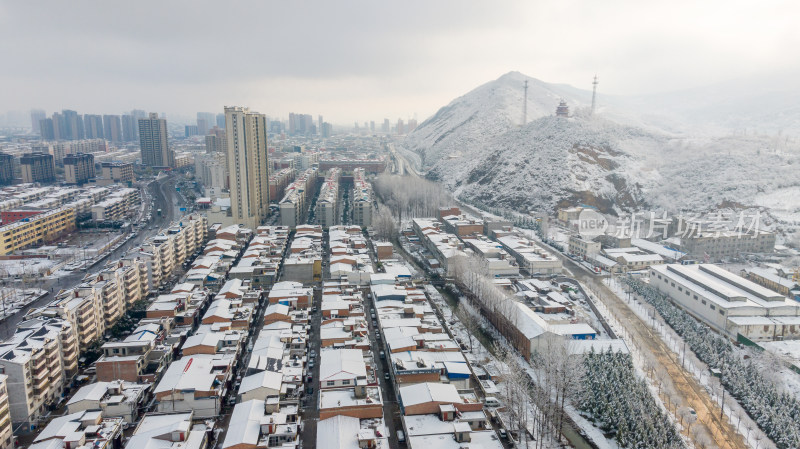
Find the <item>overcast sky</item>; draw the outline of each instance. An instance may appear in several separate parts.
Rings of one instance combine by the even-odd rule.
[[[334,123],[416,117],[421,121],[457,96],[514,69],[541,80],[590,89],[593,74],[600,76],[600,93],[623,94],[657,93],[776,73],[800,73],[798,17],[800,5],[790,1],[571,1],[567,0],[506,2],[484,1],[285,1],[281,2],[131,1],[0,1],[0,110],[26,110],[37,106],[51,112],[67,107],[83,113],[120,113],[134,108],[193,116],[196,111],[221,112],[224,105],[244,105],[277,118],[292,112],[321,114]]]

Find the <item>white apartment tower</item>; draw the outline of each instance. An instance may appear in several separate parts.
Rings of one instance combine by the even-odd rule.
[[[242,107],[225,107],[228,170],[230,183],[231,213],[234,221],[252,229],[258,227],[267,216],[269,209],[269,187],[267,129],[266,116]]]

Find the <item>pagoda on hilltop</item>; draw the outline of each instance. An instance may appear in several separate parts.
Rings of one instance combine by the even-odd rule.
[[[562,99],[559,104],[556,110],[556,116],[559,117],[568,117],[569,115],[569,108],[566,102]]]

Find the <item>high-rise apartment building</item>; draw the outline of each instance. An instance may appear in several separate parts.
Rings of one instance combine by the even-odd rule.
[[[215,126],[215,127],[211,129],[205,137],[206,153],[210,154],[220,152],[227,154],[227,140],[225,131]]]
[[[289,133],[292,135],[303,135],[314,134],[316,131],[313,118],[310,114],[300,114],[290,113],[289,118]]]
[[[118,115],[103,115],[104,135],[105,139],[115,143],[123,141],[123,133],[120,116]]]
[[[269,196],[268,150],[267,141],[266,116],[241,107],[225,107],[225,114],[228,157],[227,158],[230,187],[231,209],[233,220],[254,230],[268,216]]]
[[[125,142],[135,142],[138,138],[138,128],[137,119],[130,115],[126,114],[121,116],[122,134],[122,140]]]
[[[45,118],[39,121],[39,131],[40,135],[43,140],[55,140],[56,138],[54,123],[53,118]]]
[[[83,118],[84,124],[84,131],[86,139],[104,138],[104,132],[103,119],[101,115],[84,114]]]
[[[61,117],[63,117],[63,129],[64,133],[60,136],[61,139],[68,140],[76,140],[83,139],[85,135],[83,118],[74,110],[68,110],[62,110]]]
[[[55,182],[55,167],[53,155],[44,153],[25,153],[20,159],[20,165],[23,183],[40,182]]]
[[[0,185],[9,185],[13,183],[14,167],[14,163],[12,154],[0,153]]]
[[[138,120],[139,136],[140,146],[143,165],[153,167],[174,167],[174,155],[168,144],[166,119],[159,118],[158,113],[150,113],[149,118],[142,118]]]
[[[65,179],[66,183],[71,184],[83,185],[91,179],[95,178],[95,172],[94,157],[92,154],[82,153],[68,154],[63,159]]]
[[[197,122],[198,134],[203,136],[207,134],[208,130],[216,124],[216,116],[214,113],[206,112],[197,112]]]
[[[198,127],[199,126],[193,125],[185,125],[185,137],[191,137],[199,134]]]
[[[138,141],[139,137],[138,120],[139,119],[148,117],[145,112],[146,111],[133,109],[130,114],[122,115],[122,139],[126,142],[133,142]]]
[[[218,128],[225,129],[225,114],[217,114],[216,117],[216,125]]]
[[[68,135],[65,117],[61,113],[55,112],[52,114],[53,134],[53,140],[67,140]]]
[[[40,121],[46,119],[46,111],[39,109],[33,109],[30,111],[32,130],[32,134],[40,134]]]
[[[332,134],[332,126],[329,122],[324,122],[321,129],[320,133],[323,138],[330,138]]]

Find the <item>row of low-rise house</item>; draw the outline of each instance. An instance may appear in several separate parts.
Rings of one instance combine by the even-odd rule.
[[[273,284],[277,281],[279,269],[286,251],[289,232],[287,227],[280,226],[258,227],[256,233],[239,261],[229,272],[229,278],[248,279],[253,286],[264,289]]]
[[[321,226],[317,225],[301,225],[295,227],[295,235],[289,246],[287,254],[283,262],[283,272],[282,279],[289,281],[294,281],[304,283],[322,280],[322,243],[323,231]]]
[[[172,275],[172,267],[178,266],[204,241],[207,226],[204,217],[190,216],[170,227],[159,235],[147,241],[137,250],[133,250],[125,257],[110,263],[101,271],[87,276],[78,286],[58,293],[55,300],[44,306],[30,310],[14,335],[0,345],[0,366],[8,376],[8,382],[12,392],[9,401],[13,423],[33,423],[57,400],[78,371],[78,364],[81,354],[104,335],[128,309],[132,304],[144,298],[157,287],[159,280]],[[163,253],[166,260],[162,260],[161,253],[156,253],[150,263],[141,256],[153,240],[159,240],[161,246],[170,247],[170,251]]]
[[[364,292],[368,290],[370,277],[374,272],[366,247],[366,243],[358,226],[341,226],[330,229],[329,236],[331,271],[331,279],[324,282],[322,290],[320,340],[320,365],[319,378],[315,380],[319,393],[319,420],[317,428],[316,447],[336,449],[352,449],[358,447],[389,448],[389,432],[386,426],[384,412],[385,399],[381,387],[375,341],[371,339],[367,319],[367,303]],[[359,265],[351,265],[341,258],[348,258],[359,261]],[[342,263],[347,264],[348,270],[338,266]],[[337,435],[334,440],[327,435]]]
[[[370,257],[366,239],[363,235],[359,226],[355,225],[346,226],[342,225],[331,227],[328,232],[329,268],[330,278],[335,279],[345,278],[351,283],[358,285],[368,285],[369,277],[374,271]]]
[[[412,218],[411,229],[406,234],[409,236],[416,235],[418,240],[434,257],[427,261],[433,269],[440,268],[447,274],[451,260],[457,257],[467,256],[464,250],[464,243],[454,234],[445,232],[442,228],[441,223],[431,218]]]
[[[509,224],[502,220],[486,220],[462,214],[458,208],[442,208],[439,213],[442,221],[422,218],[412,220],[412,229],[417,239],[434,257],[426,262],[433,268],[448,269],[449,263],[454,257],[474,255],[480,258],[484,270],[492,277],[504,278],[520,276],[520,269],[524,269],[530,274],[559,274],[562,267],[560,260],[545,250],[539,245],[512,228]]]
[[[372,276],[370,287],[378,326],[380,347],[389,364],[389,371],[400,406],[402,426],[408,448],[477,446],[487,448],[502,448],[503,444],[491,426],[483,404],[475,390],[477,381],[459,343],[452,339],[435,313],[424,290],[411,284],[410,277],[379,273]]]
[[[222,448],[248,449],[282,447],[299,447],[301,426],[300,407],[305,385],[310,374],[308,349],[309,341],[310,311],[314,294],[312,287],[304,287],[301,282],[285,280],[274,284],[265,296],[263,321],[252,323],[259,328],[253,341],[249,346],[249,356],[241,381],[234,385],[236,402]],[[255,246],[264,257],[275,258],[285,253],[290,258],[291,249],[286,247],[288,229],[284,227],[259,227],[259,235],[263,237]]]

